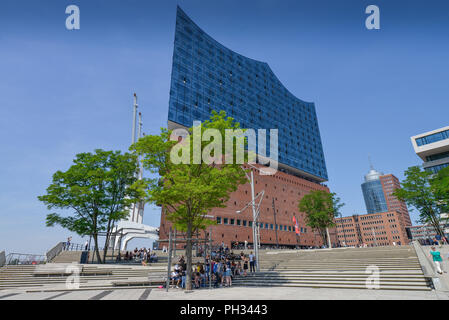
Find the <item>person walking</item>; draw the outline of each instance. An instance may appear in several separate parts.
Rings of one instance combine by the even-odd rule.
[[[249,256],[250,268],[250,273],[256,272],[255,271],[255,256],[254,256],[252,251],[251,251]]]
[[[243,259],[244,259],[243,268],[243,274],[246,278],[247,275],[248,265],[248,260],[245,256]]]
[[[67,238],[66,246],[66,250],[69,250],[70,248],[70,246],[72,238],[71,236]]]
[[[442,274],[443,272],[443,261],[440,252],[436,250],[435,246],[432,246],[431,249],[430,254],[437,269],[438,274]]]
[[[232,283],[231,275],[232,271],[230,267],[226,266],[225,272],[226,280],[226,285],[227,287],[231,287]]]
[[[84,246],[84,250],[87,251],[88,249],[89,242],[87,239]]]

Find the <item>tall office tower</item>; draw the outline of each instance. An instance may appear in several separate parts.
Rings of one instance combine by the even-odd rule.
[[[399,179],[391,174],[380,176],[380,180],[386,201],[388,211],[394,211],[398,213],[401,220],[401,224],[407,227],[412,225],[409,213],[405,202],[400,200],[393,195],[393,192],[397,189],[401,188]]]
[[[248,58],[225,47],[203,31],[178,7],[177,12],[168,117],[168,127],[172,129],[182,127],[191,127],[195,120],[203,121],[210,118],[212,110],[219,111],[223,110],[241,124],[241,128],[262,129],[278,129],[278,173],[271,176],[262,176],[255,171],[255,192],[265,192],[260,211],[260,244],[275,244],[277,240],[280,245],[309,245],[318,244],[320,240],[305,226],[304,215],[298,211],[298,200],[311,190],[329,190],[321,183],[327,181],[327,172],[314,103],[300,100],[287,90],[274,74],[267,63]],[[251,233],[252,219],[251,209],[237,214],[251,199],[249,184],[242,186],[232,195],[227,208],[214,209],[210,214],[217,220],[217,225],[210,227],[214,242],[240,243],[253,241]],[[166,238],[170,224],[162,214],[160,232],[161,238]],[[293,217],[295,215],[302,231],[299,237],[294,233]],[[270,150],[268,137],[266,151]]]
[[[340,242],[344,242],[348,245],[360,245],[365,244],[371,246],[378,246],[408,243],[406,228],[412,225],[406,203],[396,198],[393,194],[395,190],[400,188],[400,183],[398,178],[391,174],[386,175],[381,172],[377,171],[371,166],[369,173],[365,177],[365,182],[361,185],[367,210],[367,214],[340,218],[336,219],[338,238]]]
[[[365,182],[361,185],[368,214],[378,213],[390,211],[397,211],[402,218],[403,216],[403,222],[404,226],[410,226],[411,222],[408,210],[405,202],[398,199],[392,193],[401,186],[398,178],[391,174],[384,175],[383,173],[376,171],[371,165],[371,169],[367,175],[365,175]]]
[[[449,126],[411,137],[412,144],[417,155],[424,161],[423,168],[433,173],[436,173],[443,168],[449,166]]]
[[[367,210],[367,213],[371,214],[372,213],[384,212],[388,211],[388,209],[381,182],[380,178],[384,173],[376,171],[371,165],[370,171],[366,174],[364,179],[365,181],[361,186]]]

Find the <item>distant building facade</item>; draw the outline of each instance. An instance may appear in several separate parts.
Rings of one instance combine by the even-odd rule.
[[[386,175],[378,171],[371,167],[369,173],[365,175],[362,190],[364,197],[367,210],[367,214],[336,218],[337,234],[340,244],[348,246],[382,246],[398,244],[405,244],[409,242],[406,228],[412,225],[406,203],[396,198],[393,194],[396,189],[400,188],[400,183],[398,178],[391,174]]]
[[[411,238],[411,240],[417,240],[424,244],[430,244],[437,234],[435,229],[433,226],[429,225],[420,225],[416,226],[411,226],[407,229],[409,229],[409,234]],[[440,226],[446,236],[448,236],[449,230],[449,223],[445,223],[447,224],[441,224]]]
[[[411,137],[411,141],[416,154],[423,160],[423,168],[433,173],[436,173],[440,170],[449,166],[449,126],[438,129]]]
[[[401,245],[409,243],[405,227],[402,223],[401,215],[396,211],[388,211],[373,214],[355,215],[336,219],[336,225],[338,240],[341,246],[363,246],[365,245],[370,247],[375,246]]]

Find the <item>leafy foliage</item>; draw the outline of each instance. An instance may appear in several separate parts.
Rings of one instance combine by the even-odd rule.
[[[406,178],[405,180],[401,182],[401,189],[398,189],[392,194],[399,199],[405,201],[407,205],[415,208],[420,212],[419,219],[420,223],[431,224],[438,233],[442,234],[440,226],[440,215],[444,206],[442,197],[444,197],[444,183],[448,181],[444,178],[445,172],[441,173],[440,178],[436,177],[430,172],[422,170],[420,166],[412,166],[406,170],[404,174]]]
[[[449,166],[440,170],[435,177],[431,180],[432,189],[434,192],[440,208],[440,212],[449,213]]]
[[[314,230],[318,231],[323,240],[324,244],[328,242],[326,229],[335,226],[334,218],[337,217],[340,208],[344,205],[336,195],[335,193],[331,193],[321,190],[317,190],[311,192],[303,197],[300,201],[298,207],[300,211],[306,213],[306,224]]]
[[[46,194],[38,197],[39,200],[46,204],[48,209],[72,209],[72,216],[63,216],[57,213],[47,214],[46,225],[50,227],[58,225],[82,236],[90,235],[94,237],[98,261],[101,261],[98,251],[98,232],[111,232],[112,223],[127,217],[130,205],[144,198],[144,194],[145,182],[137,180],[136,175],[138,168],[136,156],[128,153],[122,154],[118,152],[98,150],[93,153],[82,153],[77,155],[72,166],[66,171],[57,171],[53,176],[52,182],[48,188]]]
[[[190,128],[182,140],[177,141],[178,136],[172,136],[173,132],[165,129],[161,129],[161,135],[144,136],[131,148],[143,157],[143,166],[152,173],[158,174],[160,178],[148,180],[147,200],[165,207],[163,213],[176,229],[186,232],[187,238],[186,254],[187,266],[187,288],[191,287],[190,277],[191,269],[191,236],[199,230],[203,230],[215,222],[205,217],[210,210],[214,208],[224,207],[232,192],[236,191],[239,185],[247,182],[244,171],[238,163],[221,163],[226,152],[225,145],[225,130],[230,129],[239,129],[239,124],[229,117],[222,110],[219,114],[214,111],[210,119],[199,126]],[[203,137],[207,129],[215,129],[221,134],[212,141],[206,141],[190,139],[200,132]],[[213,161],[209,163],[194,163],[199,151],[200,155],[207,154]],[[182,155],[186,161],[179,163],[172,162],[173,150],[180,147],[175,156]],[[238,141],[233,141],[233,149],[237,147]]]

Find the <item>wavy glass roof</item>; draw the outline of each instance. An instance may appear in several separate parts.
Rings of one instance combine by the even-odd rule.
[[[264,129],[279,129],[279,163],[284,165],[286,169],[317,181],[327,181],[327,173],[314,103],[302,101],[289,92],[274,74],[268,64],[241,55],[227,48],[208,35],[200,28],[178,7],[177,12],[168,119],[172,124],[179,124],[183,126],[191,126],[194,120],[204,121],[209,118],[212,110],[223,110],[238,121],[243,128]]]

